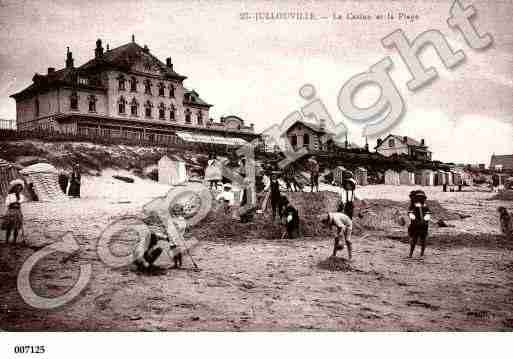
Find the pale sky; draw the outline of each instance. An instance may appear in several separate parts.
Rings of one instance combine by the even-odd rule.
[[[217,119],[221,116],[235,114],[262,131],[274,123],[279,123],[289,114],[307,104],[298,94],[299,87],[307,83],[314,85],[320,98],[326,105],[335,122],[346,121],[352,141],[362,144],[361,125],[347,121],[337,107],[337,96],[342,86],[353,76],[367,69],[388,55],[395,62],[391,75],[406,104],[406,113],[403,120],[391,133],[425,139],[433,152],[434,159],[445,161],[488,164],[492,153],[513,154],[513,34],[510,24],[513,12],[513,1],[462,1],[463,5],[473,4],[478,13],[473,22],[480,33],[491,33],[495,44],[485,51],[477,52],[468,48],[461,34],[449,28],[446,22],[452,2],[443,0],[373,1],[144,1],[0,1],[0,118],[15,118],[15,101],[8,96],[30,85],[34,73],[46,73],[48,67],[64,68],[66,46],[70,47],[77,67],[93,57],[96,38],[100,38],[112,48],[128,43],[133,33],[139,45],[147,44],[153,54],[162,60],[172,56],[175,70],[188,77],[184,86],[197,90],[207,102],[212,103],[211,117]],[[428,47],[421,57],[427,67],[435,66],[440,76],[436,81],[415,92],[408,91],[406,84],[410,77],[406,67],[395,50],[383,48],[380,40],[400,27],[410,40],[426,30],[437,29],[447,36],[454,50],[464,50],[466,61],[451,71],[445,69],[433,50]],[[268,21],[240,20],[240,12],[301,11],[314,13],[318,20],[282,20]],[[394,20],[346,20],[348,12],[370,15],[401,12],[419,15],[419,19],[413,22]],[[370,106],[377,98],[379,92],[367,91],[362,98]],[[332,13],[341,14],[344,20],[331,20]],[[376,138],[369,138],[372,147]]]

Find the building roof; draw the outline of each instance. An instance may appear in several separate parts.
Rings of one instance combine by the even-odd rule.
[[[327,130],[321,127],[320,125],[310,122],[298,120],[290,125],[287,129],[286,132],[287,132],[293,128],[295,126],[299,124],[301,124],[306,127],[317,133],[324,134],[331,134]]]
[[[90,60],[80,67],[81,70],[90,70],[99,67],[113,67],[122,69],[127,71],[138,61],[142,59],[146,59],[165,76],[182,80],[186,79],[186,76],[181,75],[176,72],[149,52],[146,47],[142,47],[135,42],[131,42],[126,44],[105,52],[103,56]]]
[[[79,67],[68,67],[43,75],[36,73],[32,79],[33,83],[29,86],[16,94],[10,96],[16,99],[24,97],[33,93],[61,86],[71,86],[79,88],[89,88],[101,90],[106,90],[99,80],[89,75],[94,75],[105,69],[117,69],[128,72],[136,62],[143,60],[147,61],[152,67],[160,72],[164,77],[177,79],[183,81],[187,77],[177,73],[170,67],[151,54],[147,48],[144,48],[134,42],[126,44],[105,52],[100,56],[92,59]],[[87,84],[79,83],[76,78],[81,74],[87,75],[89,83]]]
[[[389,138],[393,138],[400,142],[400,143],[405,144],[408,146],[421,147],[427,148],[427,146],[423,145],[418,141],[410,137],[406,136],[402,136],[391,134],[390,134],[384,138],[380,144],[375,146],[375,149],[381,146],[381,144],[385,143],[385,141],[389,139]],[[406,138],[406,144],[404,141]]]
[[[513,155],[492,155],[490,165],[490,169],[494,169],[496,165],[502,165],[504,171],[505,170],[513,170]]]
[[[184,97],[184,104],[197,105],[211,107],[214,105],[209,104],[200,97],[198,93],[194,90],[188,90],[188,89],[184,87],[184,94],[188,95],[192,95],[191,96],[193,100],[189,101],[186,101]]]

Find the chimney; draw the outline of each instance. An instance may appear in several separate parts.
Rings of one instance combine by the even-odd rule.
[[[48,67],[48,75],[49,75],[55,72],[55,68],[53,67]]]
[[[143,48],[143,52],[145,53],[149,53],[149,49],[147,45],[145,44]]]
[[[107,44],[106,47],[106,52],[110,51],[109,44]]]
[[[73,68],[74,66],[74,61],[72,56],[72,52],[69,51],[69,47],[67,47],[66,65],[66,68]]]
[[[135,36],[133,33],[131,39],[132,43],[135,43]]]
[[[425,140],[423,139],[421,139],[421,146],[425,146]]]
[[[319,125],[320,132],[325,132],[326,126],[326,120],[322,118],[320,120],[320,127]]]
[[[251,131],[254,131],[254,123],[250,123],[250,127]]]
[[[96,43],[95,54],[95,58],[99,58],[103,56],[103,50],[102,43],[101,39],[97,39]]]
[[[169,58],[166,58],[166,66],[172,70],[173,70],[173,66],[171,57],[167,57]]]

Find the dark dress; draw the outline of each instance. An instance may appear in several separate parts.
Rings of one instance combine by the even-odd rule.
[[[69,188],[68,193],[69,196],[79,198],[80,196],[81,176],[80,172],[74,171],[73,172],[70,179],[70,184]]]
[[[424,219],[424,215],[431,214],[429,207],[423,203],[420,207],[416,207],[414,204],[410,204],[409,213],[413,213],[415,215],[415,219],[411,221],[408,230],[408,234],[413,238],[426,238],[428,233],[428,222]]]
[[[270,184],[271,202],[272,210],[273,214],[273,218],[278,214],[279,208],[279,203],[281,198],[280,187],[278,180],[272,180]]]
[[[287,230],[288,238],[293,239],[299,237],[299,217],[297,209],[295,209],[292,205],[288,205],[285,210],[286,226]],[[293,218],[289,219],[289,217],[290,216]]]

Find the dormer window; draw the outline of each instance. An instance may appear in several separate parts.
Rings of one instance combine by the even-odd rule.
[[[160,103],[159,106],[159,118],[160,120],[164,120],[165,118],[165,105],[162,103]]]
[[[392,148],[395,147],[395,142],[393,138],[389,139],[388,143],[388,147]]]
[[[165,85],[163,83],[159,83],[158,86],[159,96],[164,97],[165,95],[164,88],[165,90]]]
[[[170,110],[170,120],[173,121],[176,119],[176,109],[174,105],[171,105]]]
[[[124,76],[125,75],[121,75],[119,76],[118,77],[118,90],[123,91],[125,90],[125,86],[126,80]]]
[[[190,109],[186,109],[185,114],[185,122],[190,124],[191,122],[191,113]]]
[[[144,82],[145,92],[143,93],[151,95],[152,94],[151,89],[151,85],[152,87],[151,81],[148,79],[144,80]]]
[[[153,104],[148,100],[145,104],[145,117],[147,118],[151,118],[152,116],[152,110]]]
[[[197,115],[198,124],[201,125],[203,124],[203,119],[201,110],[198,110]]]
[[[36,97],[35,102],[35,107],[34,112],[35,110],[35,116],[38,117],[39,117],[40,113],[40,104],[38,99]]]
[[[130,105],[131,111],[131,115],[134,116],[138,116],[138,110],[139,104],[135,98],[133,98]]]
[[[89,112],[96,112],[96,104],[97,100],[96,96],[92,95],[90,95],[88,99],[88,108]]]
[[[137,82],[138,82],[136,78],[137,77],[131,77],[130,82],[130,91],[133,92],[137,92]]]
[[[125,114],[126,112],[126,101],[124,97],[122,96],[121,96],[118,101],[118,113],[121,114]]]
[[[170,84],[169,89],[170,92],[169,95],[170,98],[174,98],[175,96],[175,88],[173,84]]]
[[[70,96],[70,109],[73,110],[78,110],[78,96],[76,92],[77,91],[73,91]]]

